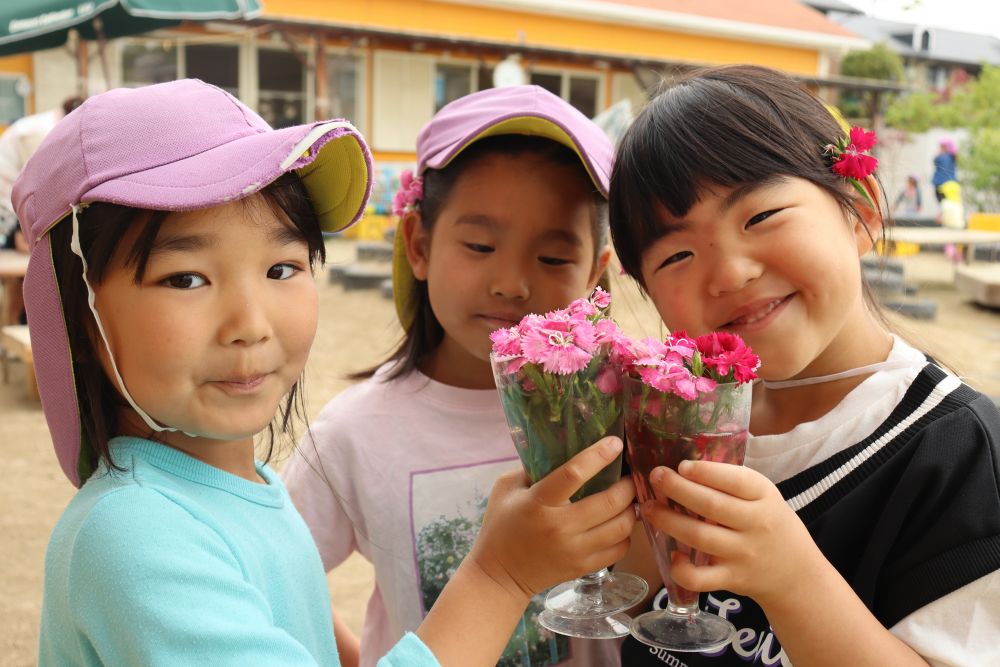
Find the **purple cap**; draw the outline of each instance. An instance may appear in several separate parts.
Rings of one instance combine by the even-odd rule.
[[[606,198],[614,157],[614,146],[605,132],[584,114],[562,99],[536,84],[487,89],[462,97],[444,106],[422,129],[417,138],[417,172],[420,176],[428,169],[442,169],[467,147],[483,138],[499,135],[531,135],[550,139],[571,149],[577,154],[598,191]],[[393,284],[397,314],[405,328],[412,318],[406,308],[416,281],[406,256],[401,233],[395,238]]]
[[[70,481],[80,486],[81,422],[65,320],[55,276],[48,232],[69,214],[74,206],[99,201],[146,209],[177,211],[206,208],[237,200],[261,190],[286,172],[295,171],[303,181],[324,231],[337,231],[359,219],[371,190],[371,156],[362,136],[346,121],[324,121],[276,130],[232,95],[202,81],[188,79],[133,89],[117,89],[92,97],[58,123],[38,148],[14,185],[12,199],[31,251],[23,289],[40,396],[60,464]]]

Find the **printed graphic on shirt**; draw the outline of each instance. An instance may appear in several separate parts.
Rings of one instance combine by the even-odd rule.
[[[518,459],[510,458],[472,465],[420,471],[411,474],[411,520],[415,562],[423,614],[427,613],[471,547],[481,524],[490,491],[496,478],[519,464]],[[568,638],[551,632],[537,624],[537,616],[543,609],[540,595],[531,602],[497,665],[504,667],[536,667],[559,664],[570,658]]]
[[[716,614],[731,621],[738,631],[730,644],[712,653],[694,653],[674,652],[645,645],[631,637],[627,638],[622,647],[622,664],[638,667],[648,667],[664,665],[671,667],[713,667],[757,665],[791,667],[791,663],[785,655],[762,610],[753,600],[725,591],[701,593],[699,605],[704,612]],[[654,599],[653,608],[658,610],[666,608],[667,591],[664,587]]]

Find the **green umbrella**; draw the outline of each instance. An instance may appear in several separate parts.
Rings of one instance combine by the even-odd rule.
[[[132,35],[177,25],[183,20],[241,19],[257,15],[261,10],[260,0],[1,0],[0,5],[0,56],[46,49],[60,46],[66,43],[69,30],[76,29],[82,38],[91,40]]]

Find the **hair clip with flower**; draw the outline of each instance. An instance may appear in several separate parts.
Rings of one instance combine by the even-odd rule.
[[[417,210],[419,203],[423,197],[423,183],[422,178],[414,175],[412,171],[407,169],[402,172],[400,176],[400,188],[393,197],[392,206],[392,211],[396,216],[401,217],[407,213]]]
[[[835,144],[827,144],[824,148],[824,154],[830,157],[832,170],[846,180],[877,210],[878,208],[872,197],[870,190],[863,182],[876,171],[878,164],[878,159],[868,153],[878,141],[874,131],[867,131],[860,127],[855,126],[850,129],[848,136],[839,138]]]

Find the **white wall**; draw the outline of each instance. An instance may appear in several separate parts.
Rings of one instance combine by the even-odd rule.
[[[955,140],[961,152],[963,142],[967,140],[968,132],[962,129],[950,130],[935,127],[924,133],[907,133],[890,128],[880,136],[877,151],[879,162],[879,174],[886,191],[886,195],[891,207],[898,195],[904,188],[907,176],[915,175],[918,181],[922,198],[922,215],[936,216],[939,210],[931,180],[934,171],[932,161],[939,151],[939,142],[946,137]],[[961,163],[959,163],[958,177],[961,184]]]

